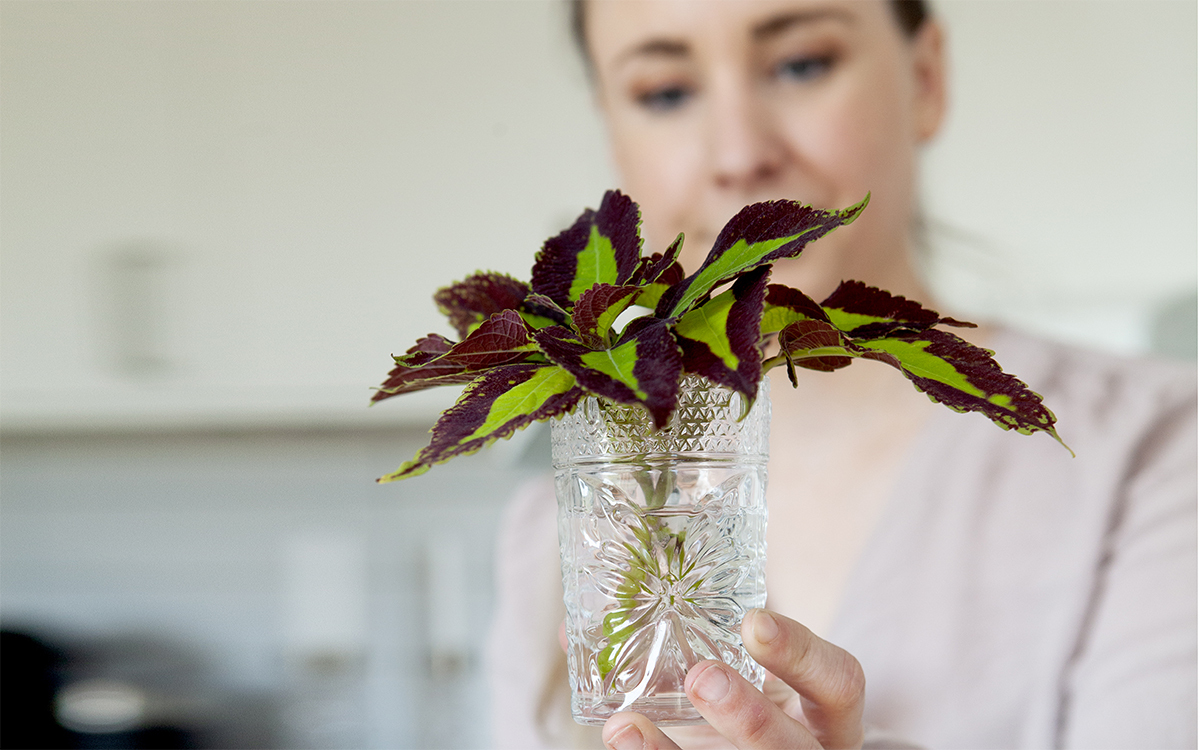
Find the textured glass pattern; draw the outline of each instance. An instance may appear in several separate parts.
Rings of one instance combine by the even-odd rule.
[[[686,376],[682,383],[679,405],[666,428],[655,434],[649,414],[640,406],[612,403],[593,398],[584,399],[571,414],[565,415],[554,424],[552,443],[553,462],[556,467],[591,458],[612,459],[634,456],[688,454],[717,454],[726,458],[737,456],[764,462],[768,452],[769,380],[764,377],[759,397],[744,420],[739,421],[746,404],[742,394],[723,388],[714,387],[699,376]]]
[[[752,684],[761,685],[764,672],[741,647],[740,622],[746,610],[765,605],[765,467],[770,408],[765,390],[745,419],[738,421],[744,407],[740,396],[696,378],[688,384],[679,416],[658,435],[642,410],[589,399],[553,426],[561,551],[573,712],[577,721],[599,725],[618,710],[635,710],[664,725],[702,722],[682,690],[686,671],[699,660],[718,659],[736,667]]]

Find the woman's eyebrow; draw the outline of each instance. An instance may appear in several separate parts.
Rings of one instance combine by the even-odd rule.
[[[852,25],[855,20],[854,15],[841,9],[829,8],[820,8],[811,10],[791,12],[772,17],[754,26],[751,31],[752,37],[757,41],[763,41],[775,37],[796,26],[832,19]],[[631,59],[644,56],[653,57],[687,58],[692,50],[687,42],[669,38],[650,38],[622,52],[614,61],[619,65]]]
[[[633,58],[643,56],[649,56],[654,57],[659,56],[677,58],[687,57],[690,53],[689,45],[685,42],[664,38],[651,38],[627,50],[618,56],[616,62],[621,63]]]
[[[755,41],[763,41],[779,35],[795,26],[831,19],[853,24],[855,20],[851,13],[839,9],[829,8],[799,11],[776,16],[754,26],[752,30],[752,36]]]

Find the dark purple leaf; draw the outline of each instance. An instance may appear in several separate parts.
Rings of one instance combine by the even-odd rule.
[[[586,210],[571,227],[546,241],[536,259],[532,272],[532,290],[547,296],[563,309],[569,309],[584,291],[597,283],[621,285],[632,279],[640,258],[641,240],[638,231],[640,216],[637,204],[618,191],[607,191],[598,211]]]
[[[522,305],[522,312],[552,321],[552,324],[565,325],[570,315],[547,296],[531,292],[525,299]],[[545,327],[538,325],[534,328]]]
[[[493,272],[481,272],[468,277],[462,281],[437,291],[434,296],[435,303],[448,318],[460,337],[465,337],[475,327],[499,311],[518,308],[529,292],[529,285],[504,274]]]
[[[668,323],[654,318],[639,318],[630,323],[620,340],[610,348],[589,347],[571,330],[561,327],[550,327],[535,332],[534,336],[543,353],[577,378],[580,385],[595,395],[623,403],[639,403],[646,407],[658,428],[665,426],[677,403],[679,385],[682,375],[682,358]]]
[[[431,442],[412,460],[378,481],[388,482],[424,473],[432,466],[458,456],[474,453],[498,439],[510,437],[514,432],[532,423],[560,415],[574,407],[585,392],[575,384],[574,378],[560,368],[547,365],[517,364],[492,369],[482,374],[467,387],[455,405],[442,414],[432,431]]]
[[[728,282],[744,271],[785,258],[797,256],[808,243],[816,240],[838,227],[852,222],[859,216],[869,200],[869,194],[862,202],[841,211],[825,211],[793,201],[773,201],[753,204],[744,208],[724,226],[708,256],[697,272],[672,287],[662,298],[656,312],[659,317],[674,317],[684,313],[722,284]]]
[[[404,356],[396,358],[396,365],[378,391],[372,396],[372,401],[380,401],[392,396],[442,385],[460,384],[472,381],[484,370],[525,361],[538,354],[527,327],[516,310],[504,310],[485,321],[462,341],[443,351],[435,351],[450,343],[445,338],[432,336],[424,338]]]
[[[1042,398],[1014,376],[1005,373],[987,350],[977,347],[950,333],[934,328],[919,332],[897,331],[887,337],[855,341],[847,334],[828,323],[817,321],[797,321],[787,326],[780,334],[780,344],[789,364],[789,374],[796,383],[791,365],[821,370],[837,369],[850,363],[852,358],[864,358],[883,362],[901,371],[921,391],[957,412],[981,412],[1003,429],[1014,429],[1023,433],[1046,432],[1062,443],[1054,427],[1055,416],[1042,404]]]
[[[584,343],[597,348],[606,347],[611,343],[610,331],[617,317],[633,304],[641,291],[640,287],[631,285],[617,286],[598,284],[582,294],[573,309],[571,315],[574,326]]]
[[[767,288],[761,327],[763,336],[777,333],[791,323],[803,320],[814,320],[829,323],[829,317],[822,307],[801,291],[783,285],[771,284]]]
[[[684,278],[683,268],[677,261],[685,237],[681,232],[664,253],[655,253],[641,259],[633,279],[636,284],[659,283],[670,285],[678,283]]]
[[[808,369],[829,372],[848,366],[852,361],[851,356],[861,356],[859,350],[845,338],[844,334],[827,322],[818,320],[798,320],[787,325],[780,333],[780,347],[786,356],[793,385],[798,385],[791,367],[796,366]]]
[[[761,266],[738,276],[731,289],[686,313],[674,327],[675,336],[682,352],[685,371],[700,374],[712,382],[741,392],[751,401],[755,398],[762,375],[762,354],[759,345],[761,339],[760,328],[770,271],[770,266]]]
[[[422,338],[401,357],[394,357],[395,361],[407,360],[414,364],[420,364],[449,351],[455,343],[441,334],[431,333]]]
[[[900,329],[923,331],[940,324],[962,327],[976,327],[975,325],[940,316],[937,312],[925,308],[916,302],[867,285],[859,281],[844,281],[821,305],[828,314],[831,321],[841,330],[848,332],[855,338],[880,338]]]
[[[925,331],[886,338],[855,342],[864,350],[863,357],[885,362],[899,368],[921,391],[954,410],[981,412],[1003,429],[1014,429],[1021,433],[1046,432],[1062,443],[1054,427],[1055,417],[1043,404],[1041,396],[1031,390],[1020,379],[1004,372],[988,350],[977,347],[950,333],[932,328]]]

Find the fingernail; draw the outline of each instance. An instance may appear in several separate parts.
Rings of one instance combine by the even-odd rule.
[[[752,625],[753,634],[755,639],[762,644],[768,644],[778,636],[779,632],[779,627],[777,622],[769,613],[764,610],[757,610],[754,615],[754,619]]]
[[[638,728],[633,724],[629,724],[622,729],[606,741],[607,746],[615,750],[643,750],[645,745],[643,737]]]
[[[731,683],[723,669],[715,665],[708,668],[700,674],[693,688],[696,695],[708,703],[716,703],[725,697],[729,692]]]

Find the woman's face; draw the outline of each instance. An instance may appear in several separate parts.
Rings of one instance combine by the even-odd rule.
[[[786,197],[825,208],[843,208],[872,193],[871,204],[856,224],[838,231],[806,250],[803,260],[777,269],[775,277],[820,296],[832,290],[842,278],[857,278],[904,293],[915,283],[907,264],[907,237],[914,206],[916,147],[936,132],[944,109],[939,28],[928,22],[913,40],[903,34],[886,2],[823,0],[606,0],[587,3],[587,37],[615,157],[627,191],[643,207],[643,229],[650,250],[662,250],[679,231],[687,234],[684,263],[693,269],[706,254],[721,227],[742,205]]]

